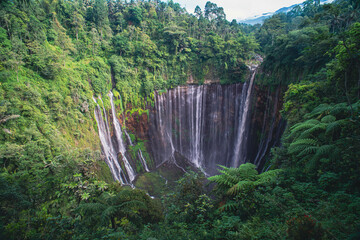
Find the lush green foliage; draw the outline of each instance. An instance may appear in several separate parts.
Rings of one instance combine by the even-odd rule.
[[[141,2],[103,1],[65,1],[0,1],[0,127],[1,199],[0,238],[17,239],[114,239],[134,235],[148,223],[154,223],[162,219],[161,206],[139,190],[124,190],[112,181],[111,175],[100,154],[100,143],[97,136],[92,97],[102,95],[101,107],[110,108],[107,92],[112,88],[116,99],[115,103],[122,113],[131,114],[135,111],[142,115],[145,111],[146,98],[151,104],[154,90],[160,90],[184,84],[191,74],[200,83],[206,78],[221,79],[224,83],[241,81],[246,74],[245,62],[258,46],[254,37],[242,32],[240,25],[227,22],[222,8],[211,3],[207,4],[205,14],[199,13],[195,16],[187,13],[180,5],[173,2],[166,3],[155,1]],[[151,157],[147,152],[143,141],[139,141],[129,149],[135,160],[140,149],[148,161],[148,165],[152,167]],[[137,172],[144,171],[142,164],[137,162]]]
[[[226,21],[223,9],[212,2],[207,2],[203,12],[199,6],[191,15],[177,3],[153,1],[66,1],[28,1],[9,0],[0,2],[0,165],[0,239],[348,239],[357,239],[360,223],[359,161],[360,157],[360,4],[358,0],[338,0],[331,4],[320,5],[318,1],[306,0],[303,6],[267,19],[262,26],[246,26]],[[159,199],[151,199],[145,192],[120,186],[112,180],[110,173],[100,154],[92,97],[102,95],[104,108],[109,109],[110,104],[106,94],[111,88],[116,98],[115,105],[125,114],[146,113],[145,106],[153,103],[153,90],[161,91],[186,83],[190,76],[200,84],[206,79],[219,80],[222,84],[242,81],[247,72],[246,62],[253,56],[255,50],[266,56],[256,82],[275,86],[280,83],[289,86],[284,98],[283,116],[288,120],[288,127],[283,137],[282,147],[273,150],[270,171],[258,173],[255,166],[249,163],[236,168],[223,168],[219,175],[206,179],[201,174],[189,171],[174,185],[167,185],[157,172],[147,173],[139,177],[138,186],[163,197]],[[128,150],[133,157],[141,150],[148,161],[152,158],[145,148],[145,142],[139,140]],[[136,171],[144,171],[139,162]]]

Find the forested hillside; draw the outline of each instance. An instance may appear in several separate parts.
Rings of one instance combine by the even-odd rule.
[[[228,21],[222,7],[208,1],[203,9],[197,7],[192,15],[175,2],[148,1],[58,0],[3,0],[0,7],[0,239],[359,239],[360,229],[360,5],[359,0],[337,0],[330,4],[320,5],[318,1],[309,0],[286,14],[274,15],[261,25],[251,26]],[[94,113],[95,105],[93,97],[102,97],[103,108],[110,109],[108,93],[111,89],[118,100],[114,102],[120,114],[128,110],[141,112],[154,102],[154,91],[160,92],[188,83],[202,85],[207,78],[226,85],[246,81],[249,74],[248,66],[258,54],[265,57],[254,82],[260,87],[274,88],[280,85],[286,89],[282,113],[288,124],[280,147],[273,149],[267,161],[267,171],[260,173],[253,164],[247,163],[237,168],[223,168],[219,174],[206,179],[202,173],[189,171],[177,182],[161,193],[162,197],[153,199],[144,191],[115,183],[102,154]]]

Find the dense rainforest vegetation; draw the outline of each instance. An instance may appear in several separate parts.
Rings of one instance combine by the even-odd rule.
[[[3,0],[0,7],[0,239],[359,239],[360,227],[360,0],[337,0],[330,4],[320,5],[318,1],[308,0],[288,13],[275,15],[261,25],[249,26],[227,21],[224,9],[208,1],[203,9],[197,7],[191,15],[177,3],[156,1],[54,0]],[[274,149],[269,157],[269,171],[258,173],[255,165],[248,163],[236,168],[223,168],[219,174],[207,179],[200,173],[190,171],[163,193],[161,198],[152,199],[144,191],[115,183],[101,153],[94,113],[93,96],[103,96],[104,105],[110,106],[106,95],[110,89],[122,99],[116,101],[117,108],[123,110],[130,109],[144,110],[147,103],[152,102],[154,90],[165,90],[185,83],[190,79],[201,85],[205,79],[217,79],[222,85],[245,81],[248,74],[248,65],[257,53],[265,57],[257,75],[256,84],[273,87],[280,85],[287,87],[282,114],[289,124],[282,138],[282,146]]]

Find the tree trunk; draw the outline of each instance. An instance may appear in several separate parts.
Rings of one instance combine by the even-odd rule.
[[[114,217],[111,217],[111,221],[112,227],[115,231],[116,228],[116,224],[115,219]]]

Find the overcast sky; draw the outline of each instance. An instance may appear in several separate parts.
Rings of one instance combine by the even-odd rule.
[[[273,12],[283,7],[287,7],[295,4],[303,2],[305,0],[211,0],[211,2],[216,3],[218,7],[223,7],[226,14],[227,21],[231,21],[233,19],[243,19],[264,13]],[[208,0],[174,0],[172,1],[180,3],[182,7],[186,7],[186,8],[189,13],[193,13],[197,4],[203,12],[205,5]]]

